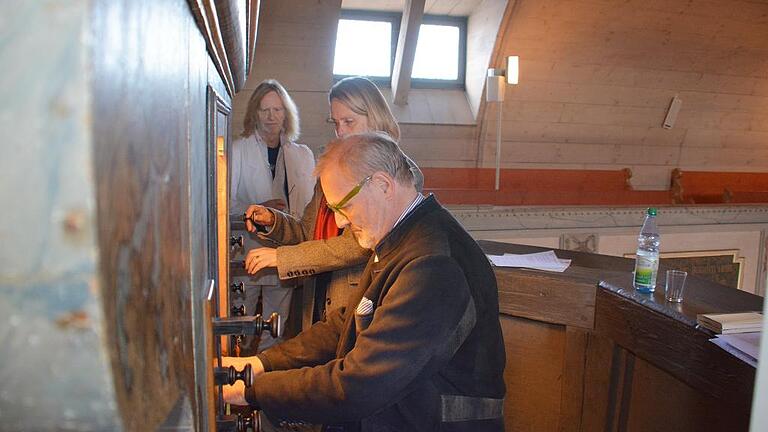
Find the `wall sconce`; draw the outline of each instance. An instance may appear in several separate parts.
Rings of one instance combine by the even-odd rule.
[[[507,84],[517,85],[519,78],[519,56],[509,56],[507,59]]]
[[[505,93],[505,71],[502,69],[490,68],[488,72],[486,84],[486,102],[498,102],[497,116],[496,151],[496,161],[495,190],[500,190],[500,169],[502,109]],[[506,83],[514,85],[518,84],[519,78],[519,56],[509,56],[507,59]]]

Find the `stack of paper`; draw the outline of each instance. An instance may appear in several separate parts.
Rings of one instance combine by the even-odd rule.
[[[709,340],[731,354],[754,367],[756,367],[759,359],[759,349],[761,332],[754,332],[750,333],[744,333],[725,335],[721,335]]]
[[[726,334],[754,332],[762,330],[762,321],[763,317],[761,313],[757,312],[746,312],[744,313],[710,314],[699,314],[696,319],[700,325],[716,333]]]
[[[566,270],[570,264],[571,260],[558,258],[553,251],[549,251],[529,254],[512,254],[506,253],[503,255],[487,255],[489,259],[495,266],[504,267],[521,267],[549,271],[562,272]]]

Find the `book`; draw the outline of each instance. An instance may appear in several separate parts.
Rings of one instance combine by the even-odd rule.
[[[762,330],[762,323],[763,315],[758,312],[745,312],[741,313],[711,314],[699,314],[697,317],[698,324],[716,333],[723,334],[757,332]]]

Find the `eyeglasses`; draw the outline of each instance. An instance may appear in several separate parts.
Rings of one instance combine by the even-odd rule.
[[[350,220],[345,213],[341,209],[352,199],[357,195],[366,183],[372,179],[372,175],[369,175],[352,188],[352,190],[347,194],[336,204],[326,203],[328,208],[335,213],[338,213],[348,220]]]

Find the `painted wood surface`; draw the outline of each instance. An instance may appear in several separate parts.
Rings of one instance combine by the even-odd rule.
[[[89,2],[73,1],[65,7],[39,1],[13,0],[3,3],[3,17],[0,26],[0,62],[3,66],[0,89],[4,102],[0,108],[0,125],[3,129],[0,194],[5,209],[0,214],[0,374],[0,429],[7,431],[60,430],[118,430],[121,426],[109,360],[104,344],[109,337],[101,304],[102,284],[98,276],[99,248],[97,240],[93,150],[89,101],[94,93],[89,85],[88,52],[82,44],[89,12]]]
[[[0,111],[10,150],[0,163],[9,180],[3,182],[2,197],[14,210],[3,214],[0,235],[3,244],[0,268],[0,309],[9,326],[2,326],[4,384],[0,393],[0,416],[3,430],[212,430],[210,381],[205,372],[211,365],[210,348],[194,339],[205,332],[205,291],[209,285],[207,151],[209,125],[207,87],[226,95],[227,89],[210,57],[186,0],[166,2],[142,1],[77,2],[62,8],[43,2],[18,2],[8,9],[0,57],[8,66],[0,87],[8,102]]]

